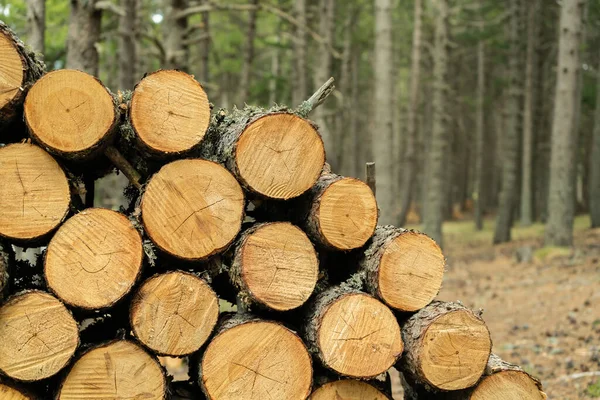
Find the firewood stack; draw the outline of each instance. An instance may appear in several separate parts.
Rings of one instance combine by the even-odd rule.
[[[330,172],[318,128],[305,117],[334,89],[330,81],[297,109],[247,107],[240,111],[213,111],[203,87],[188,74],[164,69],[143,77],[133,92],[114,95],[97,79],[77,70],[42,71],[42,65],[4,25],[0,29],[0,160],[0,399],[307,399],[390,399],[385,373],[394,366],[403,372],[408,398],[505,399],[544,399],[540,384],[527,373],[492,356],[490,334],[480,315],[459,304],[434,301],[441,285],[446,261],[438,245],[423,233],[377,224],[378,210],[373,190],[362,181]],[[131,207],[120,212],[92,207],[89,183],[116,167],[130,179]],[[174,383],[160,363],[158,356],[186,357],[190,381]],[[44,249],[35,266],[14,258],[11,245]],[[237,312],[222,312],[226,301],[236,304]]]

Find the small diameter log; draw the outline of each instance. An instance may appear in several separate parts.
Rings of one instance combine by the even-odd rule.
[[[73,355],[79,343],[78,329],[77,324],[71,314],[61,302],[48,293],[37,291],[30,291],[11,297],[0,309],[0,371],[11,378],[22,381],[37,381],[54,375],[66,365]]]
[[[126,340],[118,340],[93,348],[76,361],[61,386],[57,400],[106,399],[137,399],[162,400],[166,398],[167,383],[162,369],[157,359],[146,352],[139,346]]]
[[[359,263],[361,269],[366,272],[366,285],[368,292],[380,299],[389,306],[400,311],[409,312],[416,311],[424,307],[433,300],[441,288],[445,266],[445,259],[440,248],[431,238],[420,232],[387,226],[378,226]]]
[[[203,154],[208,158],[215,157],[229,169],[246,189],[265,198],[286,200],[299,196],[313,186],[319,176],[325,161],[325,154],[323,142],[315,127],[308,121],[295,114],[286,112],[268,111],[247,107],[219,119],[210,127]]]
[[[141,270],[143,258],[142,240],[139,233],[125,216],[115,211],[97,208],[91,208],[83,211],[69,219],[57,232],[49,244],[44,265],[44,274],[49,288],[62,300],[70,305],[86,309],[98,309],[110,307],[126,295],[134,285]]]
[[[163,156],[185,152],[190,150],[198,145],[204,137],[210,122],[210,106],[206,93],[200,84],[190,75],[182,71],[170,70],[159,70],[144,77],[136,86],[132,96],[129,111],[129,121],[141,148],[152,155]]]
[[[409,381],[423,386],[430,391],[447,391],[464,389],[475,385],[485,370],[490,354],[492,344],[489,331],[483,320],[470,310],[458,303],[450,303],[435,301],[408,319],[402,330],[402,334],[406,347],[406,351],[400,365],[403,372],[407,376]]]
[[[0,383],[0,399],[5,400],[35,400],[35,398],[24,392],[16,388],[5,383]]]
[[[356,380],[340,380],[327,383],[323,385],[313,392],[309,398],[309,400],[336,400],[340,399],[347,400],[389,400],[389,397],[368,383]]]
[[[10,145],[0,148],[0,235],[11,240],[21,243],[30,243],[42,240],[60,224],[67,214],[71,200],[68,181],[63,171],[56,161],[47,153],[37,146],[26,143],[21,143]]]
[[[141,199],[141,212],[144,227],[150,239],[162,250],[176,257],[187,260],[202,260],[227,248],[234,240],[240,229],[244,214],[244,197],[241,187],[235,179],[225,168],[214,162],[198,159],[187,159],[175,161],[164,166],[151,178]]]
[[[174,271],[152,277],[144,283],[134,297],[130,310],[130,320],[133,331],[138,340],[156,353],[163,355],[176,356],[182,356],[190,354],[198,350],[208,338],[216,324],[219,313],[218,297],[205,281],[189,273]]]
[[[341,375],[359,378],[372,378],[388,370],[401,356],[403,349],[403,343],[398,322],[389,308],[368,294],[345,287],[332,287],[318,296],[309,313],[306,329],[306,339],[324,366]]]
[[[363,246],[372,235],[376,227],[378,216],[377,202],[373,193],[367,184],[355,178],[347,178],[331,173],[324,173],[319,179],[315,185],[310,191],[308,198],[310,202],[308,215],[303,222],[303,226],[310,237],[324,247],[334,250],[350,250]]]
[[[278,311],[285,311],[299,307],[306,302],[313,292],[318,278],[319,268],[319,262],[312,244],[304,232],[294,225],[284,222],[258,224],[250,228],[243,233],[237,243],[234,259],[230,271],[230,279],[240,291],[242,298]]]
[[[258,320],[251,320],[240,322],[234,320],[226,322],[220,332],[209,344],[202,358],[200,369],[200,382],[203,390],[209,399],[218,400],[281,399],[292,400],[306,399],[310,393],[312,382],[312,365],[310,355],[300,338],[294,333],[278,323]]]
[[[28,50],[23,43],[6,24],[0,21],[0,128],[4,127],[18,116],[20,116],[22,106],[26,93],[29,88],[36,80],[40,78],[45,71],[45,64],[40,60],[38,60],[34,52]],[[2,137],[0,137],[0,142],[3,142]]]

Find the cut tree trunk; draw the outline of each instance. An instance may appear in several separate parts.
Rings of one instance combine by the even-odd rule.
[[[71,10],[68,29],[67,44],[67,52],[66,67],[84,72],[94,76],[98,76],[99,68],[99,55],[97,45],[100,40],[101,32],[102,12],[97,6],[98,0],[70,0]]]
[[[199,145],[204,137],[210,122],[210,106],[206,93],[200,84],[191,76],[182,71],[170,70],[160,70],[154,73],[146,75],[136,86],[131,99],[131,104],[129,108],[129,122],[137,140],[137,144],[150,155],[161,157],[176,155],[186,152]]]
[[[402,334],[406,347],[406,351],[400,363],[401,370],[411,381],[423,386],[430,391],[447,391],[464,389],[475,385],[482,375],[487,364],[491,351],[491,340],[489,331],[482,319],[470,310],[458,303],[448,303],[436,301],[421,310],[410,318],[403,327]]]
[[[51,295],[41,291],[30,291],[11,297],[0,309],[0,341],[0,371],[11,378],[21,381],[37,381],[52,376],[62,369],[70,360],[79,344],[78,327],[72,315],[62,303]]]
[[[86,398],[152,399],[162,399],[166,398],[167,383],[162,369],[157,359],[147,353],[139,346],[130,341],[118,340],[110,343],[101,345],[88,351],[75,362],[61,386],[57,400],[76,400]]]
[[[286,311],[299,307],[306,302],[313,292],[319,275],[319,262],[312,244],[304,232],[292,224],[284,222],[257,224],[242,233],[236,245],[234,259],[229,272],[231,280],[238,289],[243,300],[249,305],[256,303],[278,311]]]
[[[389,400],[389,397],[370,384],[357,380],[339,380],[324,384],[312,393],[309,400],[331,400],[335,399],[352,400]]]
[[[256,398],[289,399],[304,399],[310,394],[313,371],[310,356],[301,339],[293,332],[278,323],[253,319],[249,316],[238,316],[227,321],[220,327],[219,332],[209,344],[201,359],[199,381],[204,392],[209,399],[220,400],[231,400]]]
[[[235,111],[230,114],[217,116],[218,122],[210,127],[203,150],[204,158],[214,158],[228,168],[238,180],[242,186],[251,192],[265,198],[287,200],[301,195],[313,186],[317,180],[325,163],[325,153],[322,139],[313,125],[307,120],[295,114],[247,107],[243,110]]]
[[[133,332],[140,342],[158,354],[173,356],[182,356],[190,354],[198,350],[206,341],[216,325],[219,312],[218,298],[209,285],[203,280],[192,274],[180,271],[174,271],[154,276],[147,280],[137,292],[132,302],[130,310],[130,321]]]
[[[210,161],[198,159],[185,159],[172,162],[164,166],[151,178],[141,199],[141,215],[147,235],[160,249],[177,258],[193,261],[202,260],[227,248],[233,241],[240,230],[244,214],[244,195],[239,184],[227,170],[218,164]]]
[[[437,295],[441,287],[445,268],[445,260],[440,248],[431,238],[420,232],[387,226],[379,226],[360,260],[360,266],[366,273],[366,288],[371,294],[380,299],[389,306],[400,311],[409,312],[414,312],[428,305]]]
[[[111,307],[128,293],[135,283],[141,271],[143,256],[142,239],[138,232],[124,215],[111,210],[96,208],[91,208],[83,211],[67,220],[58,230],[48,245],[44,267],[44,273],[49,289],[68,305],[85,309],[92,310]]]
[[[398,323],[390,309],[368,294],[343,286],[328,289],[316,298],[309,311],[306,324],[306,339],[314,353],[324,366],[341,375],[359,378],[372,378],[388,370],[402,354],[403,344]]]
[[[40,78],[45,71],[45,66],[43,62],[36,57],[35,53],[27,49],[23,43],[6,24],[0,21],[0,74],[3,78],[0,82],[0,130],[6,126],[18,116],[21,116],[23,102],[29,88],[36,80]],[[0,142],[4,142],[4,138],[0,135]]]
[[[68,213],[71,201],[69,184],[64,172],[55,160],[47,153],[37,146],[26,143],[20,143],[10,145],[0,148],[0,235],[6,238],[19,243],[40,243],[61,223]]]

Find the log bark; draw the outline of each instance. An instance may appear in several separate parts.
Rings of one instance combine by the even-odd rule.
[[[43,62],[31,51],[26,48],[24,44],[6,24],[0,21],[0,51],[3,55],[0,64],[0,74],[5,77],[0,85],[0,131],[16,118],[21,116],[22,106],[30,86],[44,74],[46,68]],[[0,142],[5,142],[5,138],[0,135]]]
[[[482,375],[487,364],[491,351],[491,341],[490,334],[483,320],[470,310],[458,303],[450,303],[435,301],[414,315],[403,325],[402,336],[406,346],[406,351],[399,366],[409,381],[413,382],[431,392],[458,390],[467,388],[475,385]]]
[[[441,288],[445,267],[445,260],[441,250],[437,244],[425,234],[416,231],[397,228],[390,226],[378,226],[364,253],[359,262],[360,267],[366,274],[365,284],[368,292],[396,310],[407,312],[414,312],[428,305],[437,295]]]
[[[8,294],[10,289],[10,285],[11,267],[14,262],[14,254],[10,245],[1,241],[0,242],[0,305]]]
[[[338,380],[324,384],[314,391],[309,398],[309,400],[329,400],[333,399],[356,400],[388,400],[391,398],[373,386],[365,382],[357,380]]]

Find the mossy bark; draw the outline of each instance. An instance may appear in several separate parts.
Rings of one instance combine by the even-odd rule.
[[[0,303],[7,297],[10,289],[10,279],[11,267],[14,261],[14,254],[10,245],[7,244],[0,241]]]

